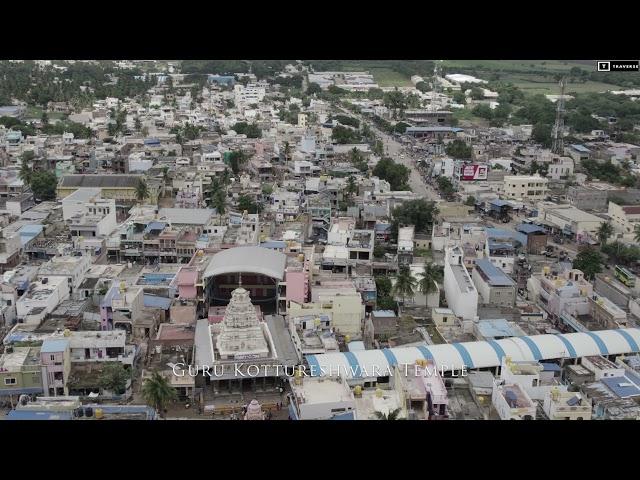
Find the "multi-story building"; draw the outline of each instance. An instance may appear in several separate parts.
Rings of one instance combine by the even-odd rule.
[[[42,374],[43,390],[46,395],[53,396],[68,395],[68,389],[67,382],[69,378],[71,367],[70,345],[69,338],[49,338],[44,340],[41,347],[40,354],[42,369]]]
[[[398,239],[397,256],[398,264],[406,266],[413,262],[414,240],[414,235],[415,227],[413,225],[405,227],[398,228]]]
[[[543,200],[548,195],[548,179],[537,175],[520,175],[516,176],[504,176],[504,196],[509,199],[524,200],[532,202]]]
[[[48,314],[52,312],[59,303],[69,297],[69,286],[68,277],[64,276],[51,276],[47,277],[43,277],[39,280],[31,283],[25,293],[20,297],[16,303],[17,317],[25,323],[29,323],[38,324]]]
[[[6,347],[5,351],[0,357],[0,397],[14,397],[23,394],[38,394],[43,392],[42,381],[42,372],[40,352],[40,347],[11,347]]]
[[[74,256],[67,255],[63,256],[58,255],[52,258],[40,267],[38,273],[38,278],[53,277],[66,277],[68,280],[70,294],[73,294],[84,280],[86,274],[91,267],[92,263],[91,257],[86,255]]]
[[[522,388],[516,384],[499,384],[502,382],[495,381],[492,396],[492,403],[498,415],[501,420],[535,420],[536,416],[536,405]]]
[[[632,205],[619,205],[616,203],[610,201],[608,205],[608,216],[610,217],[612,225],[617,233],[621,235],[622,239],[626,241],[635,241],[635,230],[637,225],[640,225],[640,206]]]
[[[480,302],[487,305],[498,306],[514,306],[516,298],[516,286],[514,281],[503,272],[500,268],[495,266],[487,259],[478,259],[475,264],[475,268],[472,273],[472,279],[478,291]]]
[[[445,256],[444,275],[444,286],[446,299],[449,307],[457,317],[467,320],[471,320],[475,319],[477,315],[478,299],[478,292],[463,262],[463,254],[461,248],[457,246],[452,248],[447,248]]]

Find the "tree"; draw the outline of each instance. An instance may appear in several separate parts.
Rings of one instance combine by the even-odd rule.
[[[493,118],[493,112],[489,106],[490,105],[484,104],[478,104],[477,106],[473,108],[472,113],[478,117],[490,120]]]
[[[484,93],[482,89],[478,87],[473,87],[471,90],[470,95],[472,99],[476,100],[480,100],[484,98]]]
[[[396,276],[396,282],[393,288],[394,295],[399,296],[402,300],[403,306],[406,297],[410,297],[413,296],[415,287],[416,285],[416,281],[413,277],[409,268],[403,265]]]
[[[229,156],[229,160],[231,168],[234,174],[238,174],[244,165],[247,159],[247,156],[244,151],[238,150],[231,152]]]
[[[449,178],[443,176],[439,176],[436,181],[438,188],[444,197],[448,198],[452,196],[455,191],[453,184]]]
[[[465,204],[468,206],[475,206],[475,204],[476,200],[474,196],[471,195],[466,199]]]
[[[289,156],[291,152],[291,147],[288,141],[285,141],[284,143],[283,152],[285,159],[285,165],[288,165],[289,157]]]
[[[399,225],[414,225],[417,233],[426,232],[433,223],[439,212],[435,202],[430,202],[424,199],[418,199],[404,202],[393,210],[392,215],[392,233],[395,238],[397,235]]]
[[[599,252],[594,248],[590,246],[586,246],[581,249],[573,262],[573,268],[580,270],[584,273],[585,277],[590,280],[594,278],[595,274],[600,273],[602,270],[603,258]]]
[[[307,89],[306,91],[307,95],[312,95],[317,94],[322,92],[322,90],[319,84],[312,82],[308,84]]]
[[[447,155],[456,159],[471,159],[472,154],[472,150],[471,146],[467,145],[464,141],[457,139],[447,145],[446,150]]]
[[[125,391],[127,382],[130,377],[130,371],[124,368],[123,364],[119,362],[111,362],[104,365],[104,367],[99,378],[99,385],[102,389],[110,391],[118,395],[122,395]]]
[[[356,143],[360,141],[359,134],[355,131],[350,128],[340,125],[338,125],[332,129],[332,139],[335,143],[340,144],[347,144]]]
[[[30,178],[30,185],[36,199],[45,201],[55,199],[56,195],[56,189],[58,181],[56,176],[53,172],[47,171],[39,171],[32,174]]]
[[[238,200],[238,207],[240,211],[246,211],[251,214],[259,213],[260,208],[258,204],[250,197],[245,195],[241,195]]]
[[[466,98],[464,93],[460,91],[459,91],[453,94],[453,100],[456,104],[460,104],[464,105],[466,102]]]
[[[149,197],[149,190],[146,181],[139,179],[135,190],[136,198],[140,203],[144,201],[145,199]]]
[[[605,245],[610,237],[613,235],[614,231],[611,223],[607,221],[608,222],[602,222],[599,227],[597,233],[598,238],[603,246]]]
[[[136,131],[140,131],[142,127],[142,124],[140,118],[137,116],[136,115],[134,122],[135,129]]]
[[[433,264],[425,262],[423,270],[420,274],[421,277],[417,284],[419,291],[427,297],[428,295],[437,291],[438,289],[436,283],[441,282],[442,280],[442,270]],[[425,308],[427,305],[425,299]]]
[[[46,111],[43,111],[41,118],[41,121],[42,125],[48,125],[49,123],[49,119],[48,115]]]
[[[636,242],[640,243],[640,224],[636,224],[634,228],[634,238]]]
[[[378,411],[374,411],[374,416],[379,420],[400,420],[399,416],[402,411],[401,408],[397,408],[393,410],[392,410],[385,414],[385,413]]]
[[[543,147],[547,148],[551,147],[552,141],[551,135],[552,131],[552,125],[543,123],[538,123],[533,126],[531,138],[537,143],[541,143]]]
[[[18,175],[25,185],[30,185],[33,172],[33,167],[28,164],[35,158],[34,151],[29,150],[22,153],[21,158],[21,167]]]
[[[177,392],[175,388],[170,385],[169,380],[164,377],[158,372],[154,372],[151,377],[145,380],[142,389],[142,396],[147,403],[152,406],[164,416],[164,410],[168,403],[177,399]]]
[[[380,159],[374,168],[372,173],[379,178],[385,180],[389,183],[392,190],[409,190],[408,182],[410,173],[410,171],[405,165],[394,162],[391,158],[385,157]]]
[[[375,244],[374,248],[373,253],[374,258],[383,258],[386,252],[386,249],[384,245],[377,243],[379,244]],[[386,280],[386,277],[382,277],[380,278],[385,278]]]

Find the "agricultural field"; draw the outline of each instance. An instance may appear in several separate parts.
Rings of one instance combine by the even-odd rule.
[[[389,68],[370,68],[368,72],[373,75],[376,82],[380,87],[399,87],[412,86],[410,79],[404,75]]]

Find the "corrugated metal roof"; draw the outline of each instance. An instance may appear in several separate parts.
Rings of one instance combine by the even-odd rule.
[[[388,349],[389,355],[380,350],[365,350],[343,353],[330,353],[305,356],[309,365],[315,365],[314,376],[327,376],[332,371],[334,376],[337,368],[347,378],[353,378],[352,371],[355,367],[356,376],[364,370],[371,373],[374,368],[379,372],[391,367],[395,362],[413,364],[416,360],[433,358],[437,367],[449,370],[467,368],[487,368],[500,366],[503,355],[509,356],[514,361],[534,361],[567,358],[588,356],[601,355],[600,343],[604,344],[609,354],[617,355],[621,354],[638,353],[620,332],[624,332],[630,336],[636,344],[640,341],[640,328],[635,328],[555,335],[551,334],[507,338],[493,341],[482,341],[459,343],[457,347],[452,344],[427,345],[419,347],[403,347]],[[390,358],[396,360],[391,363]]]
[[[515,285],[514,281],[505,274],[502,270],[495,266],[488,260],[488,259],[485,258],[476,260],[475,264],[476,268],[484,274],[488,279],[490,286],[513,286]]]
[[[63,176],[60,183],[60,187],[82,188],[86,187],[99,188],[136,188],[140,179],[144,178],[144,175],[121,174],[72,174]]]
[[[144,306],[148,308],[157,308],[166,310],[170,308],[171,303],[171,299],[154,295],[144,295]]]

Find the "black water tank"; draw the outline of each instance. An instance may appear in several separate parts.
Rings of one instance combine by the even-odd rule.
[[[86,407],[85,410],[85,416],[88,417],[92,417],[93,415],[93,408],[89,407]]]

